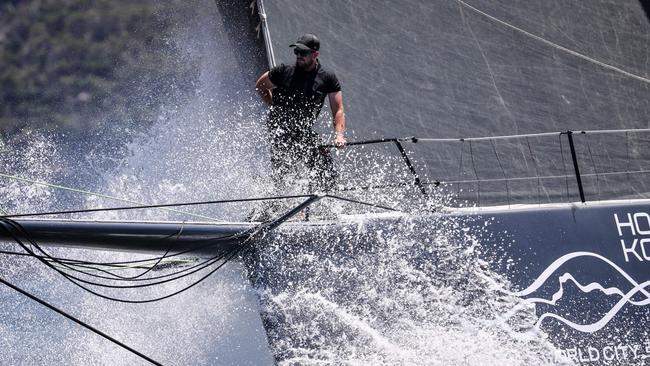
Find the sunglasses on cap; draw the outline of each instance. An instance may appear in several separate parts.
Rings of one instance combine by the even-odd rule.
[[[297,56],[305,57],[309,55],[314,51],[310,50],[303,50],[295,48],[294,49],[294,54]]]

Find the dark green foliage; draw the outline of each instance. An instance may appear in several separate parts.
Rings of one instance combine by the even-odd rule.
[[[28,1],[0,1],[0,133],[11,133],[25,126],[91,133],[103,123],[149,123],[155,119],[158,105],[192,85],[192,64],[182,62],[172,40],[175,22],[191,10],[187,2],[175,1],[77,0],[32,0]]]

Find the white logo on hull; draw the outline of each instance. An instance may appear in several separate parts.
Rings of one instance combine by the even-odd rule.
[[[554,293],[550,300],[541,298],[528,298],[505,315],[506,320],[511,317],[522,308],[532,304],[547,304],[555,306],[564,294],[564,283],[571,281],[583,292],[587,293],[598,290],[608,296],[616,295],[621,297],[615,305],[597,321],[589,324],[579,324],[553,313],[543,313],[535,324],[538,328],[546,318],[554,318],[576,330],[587,333],[593,333],[606,326],[627,303],[637,306],[644,306],[650,304],[650,293],[646,288],[650,285],[650,281],[638,283],[622,269],[610,260],[596,253],[580,251],[567,254],[559,258],[546,268],[538,278],[529,286],[523,290],[516,292],[509,292],[509,294],[519,297],[529,296],[539,289],[561,266],[574,259],[588,257],[595,258],[606,263],[618,272],[631,284],[632,288],[627,293],[616,287],[610,287],[606,288],[599,283],[595,282],[583,286],[569,273],[565,273],[559,277],[559,290]],[[633,297],[638,294],[643,294],[645,299],[634,302]]]

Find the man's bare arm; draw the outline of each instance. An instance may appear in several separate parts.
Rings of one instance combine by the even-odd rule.
[[[271,81],[269,77],[269,72],[265,72],[256,82],[256,90],[258,94],[267,105],[272,105],[272,89],[276,87]]]
[[[328,96],[333,118],[333,122],[335,131],[335,144],[337,147],[341,147],[345,145],[346,141],[345,134],[345,116],[343,104],[342,91],[337,91],[339,92],[329,93]]]

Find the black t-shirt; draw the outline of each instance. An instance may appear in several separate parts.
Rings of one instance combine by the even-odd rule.
[[[341,87],[335,74],[325,69],[318,63],[314,70],[307,72],[294,65],[282,65],[272,68],[269,73],[269,79],[276,87],[272,92],[272,105],[269,117],[269,127],[287,138],[300,138],[313,133],[311,129],[322,108],[326,96],[330,93],[340,91]]]

